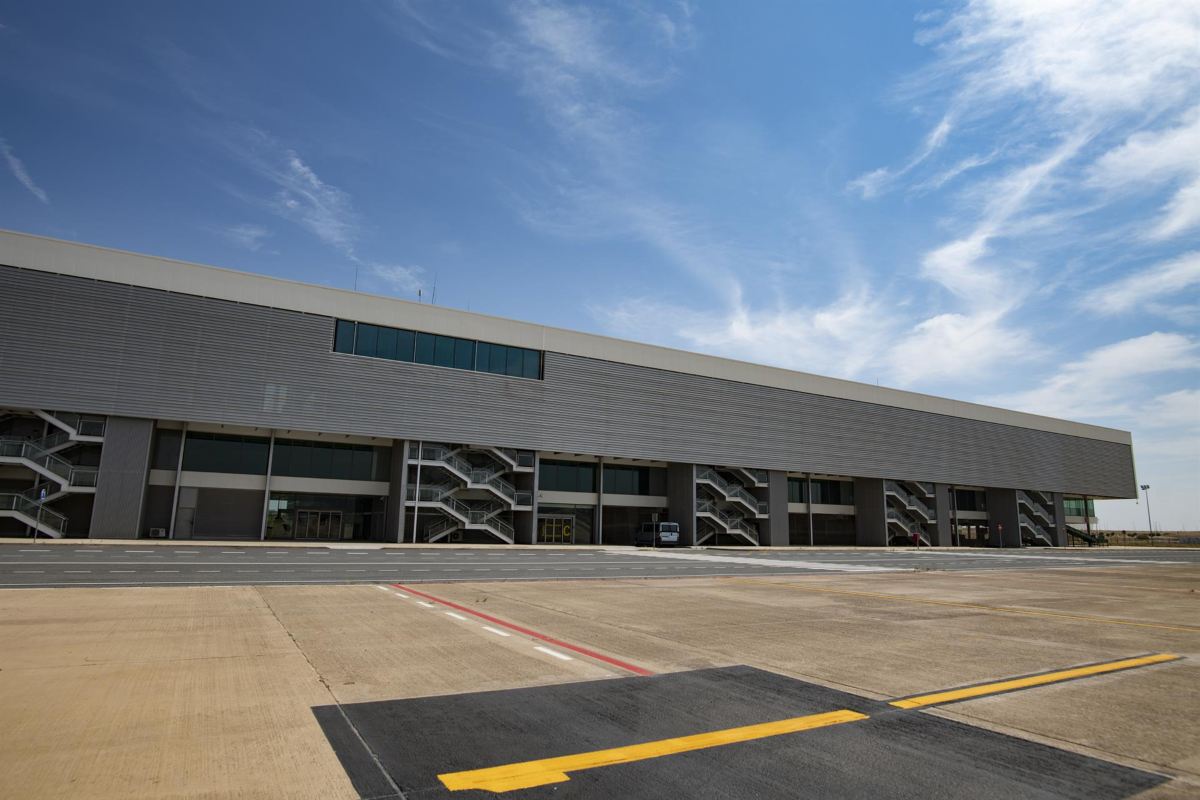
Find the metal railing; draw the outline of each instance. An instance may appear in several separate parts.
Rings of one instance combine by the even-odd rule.
[[[14,511],[36,522],[39,526],[58,532],[60,536],[65,534],[68,518],[21,494],[13,493],[2,493],[0,497],[0,510]]]
[[[433,485],[435,486],[408,487],[407,499],[411,501],[435,503],[452,515],[463,525],[472,525],[492,528],[511,539],[516,531],[509,523],[495,516],[507,509],[503,505],[487,503],[469,503],[453,496],[452,492],[457,488],[449,485]]]
[[[697,480],[706,482],[717,488],[725,497],[742,503],[757,514],[768,514],[769,504],[761,501],[739,484],[726,480],[714,469],[707,467],[702,467],[697,470],[696,476]]]
[[[697,513],[709,514],[730,532],[737,531],[753,537],[757,539],[758,532],[756,528],[747,523],[744,518],[725,512],[715,503],[711,501],[699,500],[696,505]]]
[[[766,470],[744,467],[737,467],[735,469],[748,477],[754,485],[758,486],[767,485],[769,481],[768,471]]]
[[[25,439],[0,438],[0,456],[27,460],[41,467],[55,476],[57,481],[65,486],[84,487],[96,487],[98,469],[92,467],[81,467],[74,465],[58,456],[47,452],[37,441]]]
[[[932,522],[936,520],[936,514],[920,499],[911,494],[896,481],[890,480],[884,480],[885,492],[889,493],[901,500],[908,509],[917,511],[924,517],[926,522]]]
[[[45,411],[45,413],[53,417],[74,430],[75,435],[100,438],[104,436],[106,430],[107,418],[103,417],[88,417],[73,412]]]
[[[515,502],[517,493],[515,487],[501,476],[504,471],[495,471],[479,468],[446,447],[431,445],[422,446],[410,445],[410,458],[444,465],[462,477],[468,484],[491,487],[514,504],[523,505]]]
[[[1023,503],[1027,506],[1037,515],[1046,521],[1050,523],[1054,522],[1054,516],[1044,506],[1023,490],[1017,490],[1018,501]]]

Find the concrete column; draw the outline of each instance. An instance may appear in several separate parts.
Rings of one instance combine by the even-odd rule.
[[[538,497],[540,477],[540,453],[534,452],[534,467],[531,486],[532,496],[532,511],[525,514],[526,518],[523,525],[514,525],[515,531],[515,542],[519,544],[534,544],[536,540],[536,531],[538,511]]]
[[[769,516],[768,520],[760,520],[760,544],[771,546],[787,546],[789,542],[788,487],[787,472],[773,470],[768,472],[768,495],[767,499]]]
[[[603,544],[603,528],[604,476],[604,458],[600,457],[597,463],[597,476],[596,481],[597,503],[595,508],[594,531],[593,543],[598,544]]]
[[[953,546],[953,525],[951,505],[951,497],[952,487],[945,484],[934,484],[936,523],[931,532],[931,542],[934,546],[943,547]]]
[[[1066,547],[1068,544],[1068,537],[1066,529],[1065,516],[1065,511],[1063,499],[1063,493],[1056,492],[1051,494],[1053,507],[1054,521],[1053,539],[1055,547]]]
[[[854,483],[856,523],[856,546],[886,546],[888,541],[886,517],[886,502],[883,479],[855,478]]]
[[[90,538],[135,538],[141,535],[141,523],[153,438],[154,420],[109,416],[101,455],[89,532]]]
[[[669,463],[667,470],[668,515],[670,521],[678,523],[680,527],[680,540],[682,545],[691,546],[695,544],[696,527],[695,504],[695,465],[687,463]]]
[[[271,429],[268,447],[268,460],[266,468],[261,520],[260,523],[260,541],[265,539],[267,528],[269,511],[270,487],[273,468],[273,460],[275,444],[275,431]]]
[[[990,525],[989,546],[1011,548],[1020,548],[1021,542],[1019,520],[1019,512],[1016,489],[1005,489],[987,488],[986,493],[986,500]]]
[[[407,489],[408,440],[393,439],[391,448],[389,468],[389,493],[385,513],[384,541],[400,543],[405,542],[405,505]]]

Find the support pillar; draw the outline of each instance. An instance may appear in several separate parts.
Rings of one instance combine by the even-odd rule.
[[[856,546],[886,546],[888,542],[886,515],[886,502],[883,479],[871,478],[854,478]]]
[[[391,449],[389,467],[389,493],[385,513],[384,541],[403,543],[405,530],[405,508],[407,489],[408,459],[408,440],[393,439]]]
[[[1068,537],[1066,529],[1064,500],[1062,492],[1055,492],[1051,494],[1052,500],[1052,508],[1054,516],[1053,540],[1056,547],[1066,547],[1068,544]]]
[[[788,480],[786,471],[772,470],[768,472],[768,507],[769,519],[760,521],[760,545],[776,547],[789,545]]]
[[[931,545],[939,547],[946,547],[953,546],[953,523],[951,505],[951,494],[954,488],[945,484],[934,484],[936,524],[933,528],[932,532]]]
[[[515,532],[515,544],[536,544],[536,532],[538,513],[540,477],[540,453],[535,452],[531,486],[532,496],[532,510],[524,515],[528,519],[520,520],[525,524],[514,524]],[[522,514],[516,514],[514,519],[514,523],[518,522]]]
[[[678,523],[680,527],[680,543],[686,546],[695,545],[696,527],[696,513],[695,465],[687,463],[669,463],[667,471],[668,516],[670,521]]]
[[[1021,542],[1018,501],[1016,489],[987,488],[986,493],[986,500],[990,526],[989,547],[1020,548]]]
[[[275,444],[275,431],[271,429],[268,448],[268,458],[265,477],[263,502],[261,519],[260,524],[260,541],[265,541],[267,529],[269,512],[269,503],[271,491],[271,482],[273,467],[273,460]]]
[[[141,522],[149,468],[155,420],[123,417],[108,417],[101,455],[89,532],[90,538],[138,538],[141,534]]]

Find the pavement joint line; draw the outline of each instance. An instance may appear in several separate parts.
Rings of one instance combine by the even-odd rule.
[[[399,584],[393,584],[394,587],[484,620],[494,625],[537,639],[541,641],[640,676],[649,676],[655,673],[642,667],[602,654],[590,649],[562,641],[538,632],[467,607]]]
[[[1028,609],[955,601],[948,601],[893,594],[847,590],[764,581],[758,578],[736,578],[737,581],[752,584],[778,586],[800,591],[910,602],[912,603],[1025,615],[1040,616],[1078,621],[1194,633],[1200,633],[1200,627],[1193,626],[1152,623],[1034,609]]]
[[[569,773],[750,741],[868,719],[868,715],[846,709],[834,711],[588,752],[450,773],[438,774],[439,779],[449,791],[480,790],[501,793],[570,781]],[[1183,659],[1178,654],[1160,653],[1090,665],[893,700],[888,704],[904,711],[987,696]],[[554,655],[549,648],[534,648]]]
[[[956,702],[1089,677],[1181,660],[1183,656],[1171,653],[1160,653],[1123,659],[997,681],[893,700],[889,704],[897,708],[911,709]]]

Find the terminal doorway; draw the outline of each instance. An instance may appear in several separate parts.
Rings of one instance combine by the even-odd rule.
[[[296,513],[296,522],[295,539],[299,540],[342,539],[342,511],[299,509]]]
[[[547,515],[538,517],[537,538],[537,544],[573,544],[575,533],[575,520],[573,516],[565,515]]]
[[[989,526],[986,520],[965,522],[960,520],[956,528],[956,540],[954,545],[968,547],[987,547],[989,542]]]

